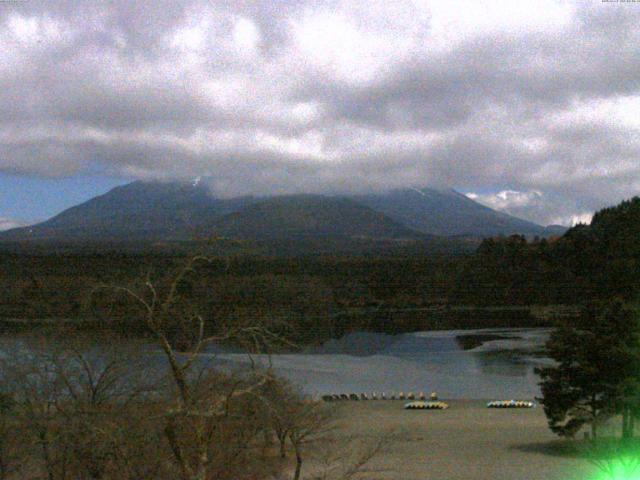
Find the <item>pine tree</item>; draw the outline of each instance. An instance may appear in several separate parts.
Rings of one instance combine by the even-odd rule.
[[[571,323],[565,323],[552,334],[546,345],[549,357],[556,361],[557,365],[536,369],[541,378],[542,403],[552,431],[562,436],[571,437],[585,425],[590,425],[592,437],[597,438],[599,424],[616,414],[621,414],[623,421],[622,436],[629,437],[633,435],[633,420],[638,412],[640,393],[640,324],[633,311],[618,300],[605,304],[593,305],[585,309],[579,318]]]

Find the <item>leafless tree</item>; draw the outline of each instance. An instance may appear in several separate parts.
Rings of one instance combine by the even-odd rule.
[[[260,391],[260,395],[264,402],[266,408],[265,413],[269,427],[277,439],[279,448],[279,455],[281,459],[286,459],[286,445],[290,432],[297,422],[297,414],[299,411],[298,405],[303,401],[302,395],[287,381],[275,377],[263,385]]]
[[[196,255],[167,279],[163,286],[158,286],[148,276],[140,288],[118,286],[100,287],[119,292],[134,301],[142,310],[141,320],[161,349],[168,364],[174,395],[170,406],[164,413],[164,432],[180,477],[184,480],[207,480],[213,472],[220,470],[220,464],[216,460],[216,442],[220,443],[224,437],[222,430],[228,421],[232,405],[246,397],[255,397],[272,376],[270,370],[256,371],[239,381],[226,381],[225,385],[219,384],[220,372],[201,375],[197,373],[197,363],[199,356],[209,344],[227,342],[235,342],[255,350],[281,340],[261,323],[253,323],[249,320],[220,328],[215,333],[207,334],[204,318],[184,292],[188,291],[189,277],[195,274],[197,265],[210,263],[212,259]],[[189,340],[187,351],[179,351],[174,340],[176,331]]]
[[[20,462],[37,474],[41,469],[48,480],[75,478],[103,479],[118,471],[118,478],[129,478],[122,470],[123,465],[131,464],[131,458],[141,458],[148,444],[140,443],[135,457],[124,458],[122,447],[135,432],[131,412],[134,403],[148,402],[151,376],[145,372],[141,363],[136,361],[137,357],[125,343],[93,339],[66,330],[65,335],[41,336],[31,341],[20,351],[15,352],[0,364],[0,371],[3,389],[14,396],[13,416],[19,442],[30,448],[25,448]]]
[[[6,480],[20,468],[19,455],[17,448],[17,437],[16,433],[17,425],[14,418],[15,408],[15,402],[13,398],[9,393],[0,393],[0,480]]]
[[[370,463],[386,446],[390,437],[386,436],[372,439],[353,438],[337,434],[338,424],[342,413],[336,404],[328,404],[308,398],[286,381],[278,378],[264,386],[264,397],[268,403],[268,414],[269,422],[279,443],[279,455],[281,459],[286,458],[286,443],[290,444],[293,451],[293,480],[307,479],[312,480],[348,480],[364,474],[380,471],[372,468]],[[303,475],[302,466],[311,459],[310,473]]]
[[[308,444],[319,440],[317,439],[327,433],[330,422],[333,417],[333,411],[328,409],[324,403],[304,399],[299,401],[291,401],[289,407],[292,420],[288,432],[288,437],[293,447],[295,455],[295,470],[293,480],[299,480],[300,478],[303,461],[304,446]]]
[[[14,414],[18,420],[22,443],[28,446],[27,451],[32,453],[24,457],[22,461],[35,470],[43,469],[48,480],[65,479],[67,474],[68,453],[63,445],[60,421],[57,410],[63,396],[63,386],[55,374],[55,367],[45,359],[42,350],[36,350],[37,346],[33,345],[28,348],[15,352],[9,357],[3,359],[0,369],[3,390],[11,393],[16,401]]]
[[[150,337],[141,344],[103,334],[88,337],[70,331],[53,337],[43,335],[0,362],[0,391],[9,392],[14,400],[12,416],[19,427],[20,463],[26,466],[20,478],[59,480],[83,479],[104,480],[180,479],[185,480],[245,480],[261,478],[279,478],[283,472],[291,472],[295,480],[301,480],[303,463],[328,436],[333,414],[324,404],[310,400],[273,374],[269,367],[251,368],[235,372],[221,369],[206,363],[209,344],[230,343],[242,346],[249,356],[284,343],[281,323],[274,334],[269,314],[236,319],[232,322],[207,323],[198,303],[192,299],[198,268],[211,262],[207,257],[194,257],[164,279],[152,281],[150,275],[136,285],[102,286],[94,290],[95,298],[106,292],[126,299],[127,315],[138,312],[139,323]],[[332,468],[324,478],[350,478],[365,470],[371,457],[365,453],[354,456],[348,468]],[[286,442],[291,445],[295,460],[293,465],[281,460],[278,454],[286,456]],[[280,453],[264,441],[274,432],[281,442]],[[0,424],[0,452],[2,456],[2,429]]]
[[[315,459],[318,466],[305,480],[343,480],[368,479],[377,478],[372,475],[380,474],[388,470],[373,466],[373,462],[380,456],[383,455],[393,436],[392,432],[391,434],[368,438],[346,436],[327,438],[321,443],[315,445]]]

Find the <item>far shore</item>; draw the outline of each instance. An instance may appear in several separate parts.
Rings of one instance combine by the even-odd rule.
[[[559,319],[576,316],[576,305],[520,305],[498,306],[456,305],[433,305],[425,307],[384,308],[376,307],[349,308],[334,315],[336,318],[343,317],[353,320],[353,324],[362,326],[354,329],[345,329],[338,334],[339,337],[354,331],[370,331],[392,335],[424,331],[493,329],[498,328],[546,328],[555,326]],[[7,333],[16,333],[44,328],[64,326],[84,330],[102,329],[110,323],[102,319],[90,316],[68,317],[20,317],[0,315],[0,327]],[[357,318],[378,315],[382,312],[389,316],[389,321],[379,325],[370,325],[370,322],[358,323]]]

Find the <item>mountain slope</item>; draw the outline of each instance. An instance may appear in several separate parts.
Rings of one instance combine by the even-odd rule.
[[[415,238],[419,233],[423,235],[484,237],[497,235],[522,234],[543,236],[551,232],[538,225],[492,210],[452,190],[413,189],[395,190],[378,194],[341,196],[293,195],[279,197],[216,199],[202,183],[186,183],[132,182],[69,209],[38,225],[0,232],[0,241],[139,241],[178,240],[217,234],[230,237],[265,239],[335,235],[356,238]]]
[[[211,231],[223,236],[256,239],[275,239],[337,236],[341,237],[382,239],[415,238],[424,236],[411,230],[381,213],[347,198],[316,195],[291,195],[265,199],[218,219],[210,227]]]
[[[210,224],[213,219],[240,208],[250,201],[248,198],[221,200],[212,198],[205,187],[182,183],[166,183],[134,182],[113,189],[105,194],[68,209],[46,221],[33,226],[15,229],[0,233],[0,240],[133,240],[137,241],[191,237],[198,233],[204,225]]]
[[[518,234],[531,235],[543,235],[545,230],[542,226],[499,212],[480,204],[453,190],[424,189],[399,189],[380,194],[358,195],[351,198],[382,213],[412,229],[428,234],[448,236],[463,235],[484,237],[488,236]]]

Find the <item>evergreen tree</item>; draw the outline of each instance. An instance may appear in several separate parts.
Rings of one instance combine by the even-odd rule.
[[[578,319],[564,324],[552,334],[546,346],[550,357],[557,362],[554,366],[536,369],[541,378],[542,403],[552,431],[562,436],[572,437],[584,425],[590,424],[593,438],[597,437],[598,425],[615,414],[623,414],[623,437],[633,436],[633,420],[638,411],[640,386],[640,324],[633,311],[618,300],[605,304],[593,305],[585,309]]]

